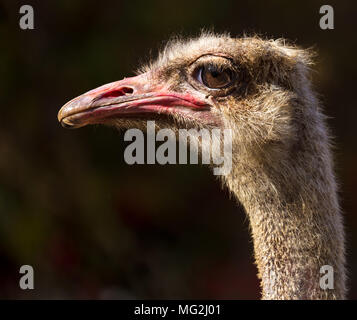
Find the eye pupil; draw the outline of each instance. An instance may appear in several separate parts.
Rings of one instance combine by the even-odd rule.
[[[210,65],[202,68],[201,73],[202,83],[207,87],[213,89],[221,89],[225,87],[231,83],[232,79],[232,73],[230,69],[226,69],[220,70],[217,67]]]

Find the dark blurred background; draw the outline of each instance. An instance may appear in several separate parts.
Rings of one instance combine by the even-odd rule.
[[[131,75],[138,66],[152,57],[171,35],[198,35],[201,28],[212,28],[217,32],[228,31],[234,36],[255,32],[267,37],[285,37],[304,47],[315,46],[318,56],[314,82],[326,108],[330,126],[336,138],[336,168],[341,188],[341,203],[346,220],[350,298],[357,298],[357,237],[356,230],[357,188],[356,107],[356,30],[357,2],[349,1],[195,1],[107,1],[70,0],[52,1],[0,1],[0,298],[202,298],[255,299],[260,297],[248,224],[244,211],[231,200],[207,167],[174,165],[127,165],[123,158],[125,146],[123,135],[110,128],[90,127],[77,130],[64,130],[57,121],[57,111],[68,100],[99,85]],[[35,290],[22,291],[19,287],[19,267],[25,264],[33,265],[35,272]],[[319,7],[324,4],[333,5],[335,12],[335,30],[319,29]],[[35,12],[35,30],[19,29],[19,7],[24,4],[32,5]]]

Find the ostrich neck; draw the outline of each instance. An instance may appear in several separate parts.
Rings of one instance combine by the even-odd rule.
[[[261,280],[262,299],[343,299],[345,294],[344,251],[344,232],[337,199],[336,190],[327,138],[326,136],[316,142],[303,143],[300,151],[295,151],[274,167],[266,162],[257,163],[254,159],[237,160],[230,175],[226,177],[226,184],[244,206],[249,218],[254,247],[255,259],[258,270],[258,276]],[[333,289],[320,289],[320,279],[324,276],[320,272],[320,268],[325,265],[333,266]]]

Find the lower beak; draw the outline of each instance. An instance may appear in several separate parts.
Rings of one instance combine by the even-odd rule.
[[[197,111],[208,110],[210,106],[205,102],[200,100],[189,94],[184,94],[165,89],[165,87],[157,85],[152,85],[147,74],[142,75],[107,84],[90,91],[75,98],[64,105],[60,110],[58,114],[58,120],[64,127],[77,128],[90,124],[103,123],[116,118],[133,117],[153,114],[174,113],[179,108],[186,108],[193,109]]]

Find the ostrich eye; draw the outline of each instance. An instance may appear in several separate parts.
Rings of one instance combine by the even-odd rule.
[[[207,87],[211,89],[221,89],[228,86],[232,81],[233,75],[232,76],[232,71],[229,69],[223,69],[223,70],[216,66],[212,65],[208,65],[200,68],[198,74],[197,80]]]

